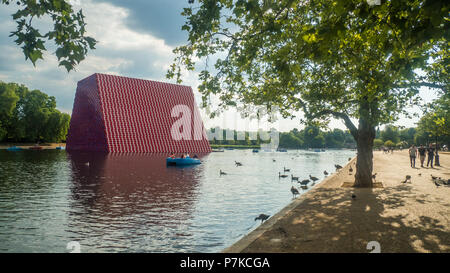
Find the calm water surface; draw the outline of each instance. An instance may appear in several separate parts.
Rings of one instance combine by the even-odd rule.
[[[345,164],[349,158],[355,155],[355,151],[343,150],[332,150],[318,153],[305,151],[273,152],[254,153],[250,150],[227,150],[222,153],[212,153],[201,158],[204,163],[193,167],[166,167],[164,156],[153,155],[74,154],[56,150],[11,152],[0,149],[0,252],[66,252],[67,242],[78,241],[81,246],[81,252],[218,252],[235,242],[260,224],[253,219],[261,213],[273,215],[293,200],[290,188],[292,183],[290,178],[278,178],[278,171],[283,172],[283,167],[290,168],[293,175],[305,179],[311,174],[322,179],[324,169],[332,173],[335,164]],[[242,167],[235,167],[234,160],[244,163]],[[220,168],[229,174],[222,176],[218,175]]]

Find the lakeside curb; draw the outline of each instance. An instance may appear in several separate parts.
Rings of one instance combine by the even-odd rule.
[[[222,250],[220,253],[241,253],[245,249],[252,243],[262,236],[265,232],[269,230],[277,223],[281,220],[298,206],[317,192],[317,190],[325,185],[329,182],[333,180],[340,172],[336,172],[324,179],[307,192],[303,194],[287,205],[254,230],[247,234],[242,238],[228,247]],[[353,163],[356,159],[356,155],[343,167],[341,171],[347,168],[348,165]]]

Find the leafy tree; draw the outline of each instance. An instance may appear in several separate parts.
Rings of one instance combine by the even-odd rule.
[[[323,147],[325,140],[323,135],[319,127],[315,126],[307,126],[303,131],[303,138],[305,143],[308,148],[319,148]]]
[[[6,83],[0,82],[0,111],[1,131],[0,140],[12,140],[16,142],[23,141],[27,142],[32,141],[58,142],[65,140],[70,122],[70,115],[62,113],[56,109],[56,99],[38,90],[29,91],[27,87],[13,83]],[[4,115],[5,111],[8,115]]]
[[[424,116],[419,120],[418,125],[417,131],[419,136],[423,139],[427,139],[427,142],[432,141],[437,141],[442,137],[446,142],[450,137],[450,94],[447,93],[438,99],[433,102],[429,108],[431,111],[424,114]]]
[[[381,148],[384,144],[383,140],[376,138],[375,140],[374,138],[374,143],[373,145],[375,149],[377,149]]]
[[[297,1],[292,0],[262,1],[202,0],[200,6],[184,8],[183,14],[188,22],[181,28],[189,32],[188,43],[173,50],[177,55],[166,76],[181,81],[181,69],[195,70],[197,59],[205,60],[205,65],[199,76],[201,83],[199,90],[203,95],[203,107],[207,106],[209,97],[216,94],[222,102],[211,113],[212,117],[228,107],[239,105],[264,105],[268,107],[277,106],[284,117],[293,116],[297,110],[301,110],[307,122],[326,124],[331,116],[342,119],[356,142],[358,152],[355,179],[355,186],[372,187],[372,150],[377,126],[395,121],[401,113],[408,115],[405,106],[418,102],[418,88],[423,85],[444,90],[448,87],[447,66],[433,69],[430,59],[440,63],[445,63],[448,50],[449,2],[425,0],[405,1],[383,1],[381,5],[371,6],[364,0],[335,1],[331,0]],[[420,70],[428,71],[426,75],[420,78],[416,73]],[[208,63],[212,55],[216,59],[213,67]],[[351,118],[359,122],[355,125]]]
[[[395,145],[396,144],[392,141],[390,140],[386,140],[388,141],[384,142],[384,146],[389,147],[394,147]]]
[[[86,31],[86,25],[82,11],[75,12],[69,2],[64,0],[18,0],[14,1],[6,0],[1,0],[0,3],[7,5],[17,5],[17,10],[12,16],[16,23],[17,29],[11,33],[10,37],[16,37],[15,43],[22,48],[26,60],[30,60],[35,66],[37,59],[43,59],[43,52],[47,50],[45,43],[49,41],[53,42],[57,48],[55,52],[60,65],[65,67],[67,71],[71,70],[85,58],[89,50],[95,49],[97,41],[93,38],[85,35]],[[36,20],[50,18],[53,23],[53,30],[48,30],[45,34],[35,27]]]
[[[398,130],[396,127],[392,126],[386,126],[386,127],[381,133],[381,137],[384,142],[390,140],[395,143],[397,143],[399,140],[399,135]]]
[[[291,131],[292,132],[286,133],[281,133],[280,137],[280,141],[279,146],[282,148],[294,148],[298,149],[302,147],[303,145],[303,141],[300,139]]]
[[[407,148],[409,145],[409,143],[405,141],[401,141],[396,144],[395,145],[396,148],[401,149]]]
[[[334,129],[333,131],[327,132],[324,134],[325,140],[325,146],[331,148],[340,148],[344,147],[345,143],[345,132],[339,129]]]
[[[407,128],[399,131],[399,139],[403,142],[405,142],[409,144],[410,145],[414,143],[414,137],[416,133],[416,129],[414,128]]]
[[[16,106],[16,104],[19,99],[19,97],[15,94],[14,89],[12,85],[0,82],[0,140],[6,136],[7,132],[7,126],[8,122],[11,117]]]

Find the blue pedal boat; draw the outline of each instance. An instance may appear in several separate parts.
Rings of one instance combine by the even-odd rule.
[[[15,146],[13,146],[6,149],[9,151],[18,151],[23,150],[23,148]]]
[[[166,162],[168,166],[183,166],[190,165],[201,164],[201,161],[198,159],[187,157],[189,158],[170,158],[170,157],[166,159]]]

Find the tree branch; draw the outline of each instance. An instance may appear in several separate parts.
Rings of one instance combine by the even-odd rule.
[[[412,82],[414,83],[402,84],[398,85],[398,84],[393,86],[396,88],[401,88],[416,87],[420,87],[424,86],[437,89],[441,89],[445,91],[446,91],[445,87],[447,86],[443,85],[440,85],[435,83],[421,82]]]
[[[313,115],[310,115],[305,113],[309,119],[313,119],[318,118],[325,115],[332,115],[333,117],[342,119],[352,135],[356,140],[358,135],[358,130],[356,126],[353,123],[350,118],[347,114],[330,110],[323,110]]]

